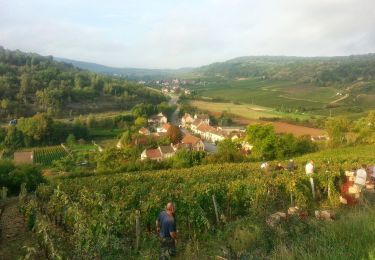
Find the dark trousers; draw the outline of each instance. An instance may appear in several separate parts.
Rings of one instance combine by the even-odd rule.
[[[160,238],[161,252],[160,260],[161,259],[168,259],[176,255],[176,248],[175,241],[174,239],[170,237],[165,237],[167,238]]]

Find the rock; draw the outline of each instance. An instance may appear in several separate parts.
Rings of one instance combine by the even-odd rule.
[[[288,208],[288,215],[297,215],[300,211],[300,209],[296,206],[294,207],[292,207]]]
[[[317,219],[324,220],[332,220],[336,218],[336,213],[334,211],[330,210],[321,210],[323,211],[316,210],[315,212],[315,216]]]
[[[277,212],[271,215],[270,215],[266,221],[266,222],[270,227],[274,227],[280,223],[281,221],[286,219],[287,215],[286,213],[282,212]]]

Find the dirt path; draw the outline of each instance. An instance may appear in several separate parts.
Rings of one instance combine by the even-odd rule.
[[[334,104],[346,99],[347,98],[349,97],[349,94],[345,94],[344,96],[339,98],[340,99],[333,100],[335,101],[330,102],[330,104]]]
[[[0,226],[1,231],[0,250],[0,259],[5,260],[19,259],[19,257],[24,256],[26,250],[24,246],[37,248],[33,233],[27,230],[25,220],[21,214],[18,209],[18,197],[8,199],[5,203],[3,214],[1,215]]]

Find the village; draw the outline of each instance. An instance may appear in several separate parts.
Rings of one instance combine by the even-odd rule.
[[[153,160],[160,161],[172,157],[178,150],[185,149],[196,151],[205,151],[208,153],[216,153],[216,144],[224,139],[229,138],[233,141],[238,141],[244,154],[249,154],[252,148],[252,146],[247,142],[242,139],[245,137],[245,127],[215,127],[210,125],[210,120],[208,114],[200,114],[190,115],[189,113],[185,113],[185,115],[181,118],[178,126],[183,136],[179,143],[167,145],[161,145],[153,149],[145,149],[141,155],[141,160]],[[168,130],[173,126],[162,112],[153,116],[148,119],[148,127],[143,127],[137,132],[142,136],[155,138],[156,139],[166,137]],[[121,142],[117,142],[117,148],[122,148]]]

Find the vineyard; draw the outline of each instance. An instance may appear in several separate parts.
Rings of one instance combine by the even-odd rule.
[[[177,210],[177,221],[181,239],[186,244],[204,239],[207,235],[217,232],[224,227],[242,220],[250,219],[264,226],[264,219],[271,213],[295,205],[311,213],[316,208],[339,208],[339,188],[343,180],[344,171],[356,167],[361,163],[375,164],[375,150],[370,146],[356,148],[337,150],[315,154],[295,159],[298,169],[294,172],[282,171],[260,171],[258,163],[252,163],[209,165],[186,169],[125,174],[119,174],[74,178],[55,179],[52,184],[39,186],[36,194],[39,218],[58,230],[52,234],[55,238],[54,252],[63,257],[83,259],[96,259],[153,258],[157,256],[158,241],[154,231],[155,219],[166,203],[171,200],[175,202]],[[310,188],[309,179],[305,174],[303,166],[309,158],[313,158],[317,167],[314,177],[316,186],[317,200],[313,200]],[[139,218],[141,225],[140,251],[136,247],[135,218]],[[213,199],[218,207],[218,215],[216,215]],[[49,241],[53,244],[53,239],[48,237]]]
[[[34,150],[33,151],[33,156],[34,163],[44,165],[49,165],[55,160],[57,160],[68,155],[64,148],[60,146],[53,146],[55,147],[38,148]]]

